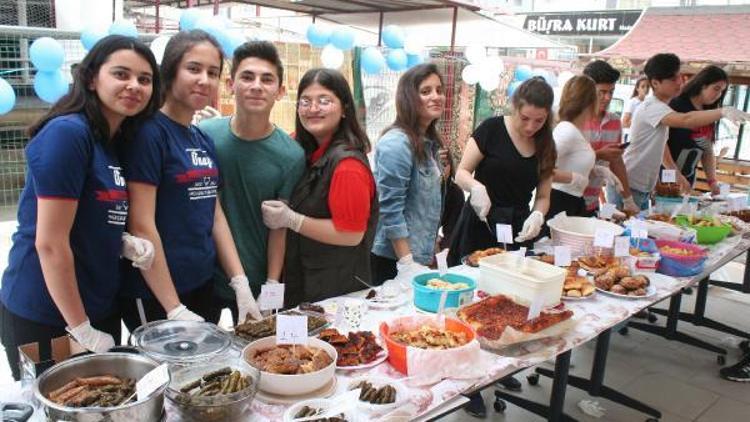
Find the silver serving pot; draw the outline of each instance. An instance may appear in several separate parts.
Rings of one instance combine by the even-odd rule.
[[[40,403],[48,420],[59,421],[92,422],[96,421],[117,422],[146,422],[159,421],[162,417],[164,409],[164,391],[169,383],[167,383],[148,396],[137,401],[116,407],[73,408],[54,403],[46,397],[48,393],[64,385],[77,377],[84,377],[105,375],[111,375],[139,380],[159,364],[146,356],[137,354],[117,353],[90,354],[70,359],[62,362],[45,371],[36,381],[34,385],[34,395]]]

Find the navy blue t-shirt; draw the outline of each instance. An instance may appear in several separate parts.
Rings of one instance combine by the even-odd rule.
[[[216,252],[212,234],[219,175],[213,141],[193,124],[187,128],[160,112],[142,125],[133,141],[128,144],[124,166],[128,181],[147,183],[157,187],[155,221],[162,243],[170,273],[178,293],[184,293],[196,289],[211,280],[215,268]],[[153,298],[139,270],[129,265],[124,265],[124,282],[122,295],[128,297]]]
[[[79,202],[70,234],[70,244],[73,254],[77,282],[86,313],[93,322],[113,314],[113,305],[121,285],[118,265],[121,249],[121,236],[125,226],[128,206],[126,186],[116,155],[95,139],[84,114],[71,114],[52,119],[39,131],[26,147],[27,169],[26,182],[20,197],[18,208],[18,228],[12,237],[13,243],[9,256],[9,264],[3,276],[0,297],[6,308],[18,316],[47,325],[65,326],[65,322],[51,298],[46,286],[35,246],[38,198],[71,200]]]

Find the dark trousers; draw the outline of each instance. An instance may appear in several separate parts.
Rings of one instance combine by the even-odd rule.
[[[145,319],[143,322],[139,313],[137,302],[137,298],[128,298],[124,297],[120,299],[120,306],[123,321],[131,333],[144,322],[148,322],[167,319],[166,312],[156,298],[152,297],[148,298],[141,298]],[[213,281],[210,280],[194,290],[178,294],[181,303],[191,311],[210,321],[213,314]]]
[[[18,346],[36,342],[49,344],[52,339],[68,334],[64,327],[47,325],[26,319],[12,313],[0,301],[0,335],[14,380],[19,380],[20,376]],[[115,343],[119,344],[121,336],[120,314],[115,312],[112,316],[95,321],[91,321],[92,326],[113,336]]]
[[[393,279],[397,276],[397,260],[392,259],[373,254],[371,252],[371,259],[372,283],[375,285],[382,285],[385,281]]]
[[[585,200],[581,197],[577,197],[555,189],[552,189],[550,195],[550,203],[549,210],[545,218],[545,223],[542,229],[541,236],[550,236],[550,230],[546,223],[556,215],[561,212],[565,211],[568,216],[576,216],[587,217],[589,213],[586,209]]]
[[[233,325],[237,325],[238,318],[239,312],[237,305],[236,300],[231,300],[225,299],[215,294],[213,295],[212,305],[209,316],[206,320],[211,322],[217,325],[221,316],[221,313],[224,308],[229,308],[232,316]]]

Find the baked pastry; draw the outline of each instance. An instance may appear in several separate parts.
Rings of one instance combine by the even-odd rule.
[[[467,265],[474,267],[479,267],[479,260],[485,257],[502,253],[506,251],[502,248],[497,247],[493,247],[487,249],[475,251],[468,256],[466,261]]]

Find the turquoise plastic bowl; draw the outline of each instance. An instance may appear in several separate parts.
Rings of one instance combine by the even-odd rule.
[[[470,287],[460,290],[448,291],[445,304],[445,308],[457,308],[471,302],[476,285],[475,281],[468,277],[456,274],[448,273],[442,276],[437,272],[431,272],[422,274],[414,277],[412,281],[412,285],[414,292],[414,304],[418,309],[429,312],[437,312],[443,290],[434,289],[426,286],[427,282],[432,279],[437,278],[450,283],[457,283],[461,282],[465,283]]]

